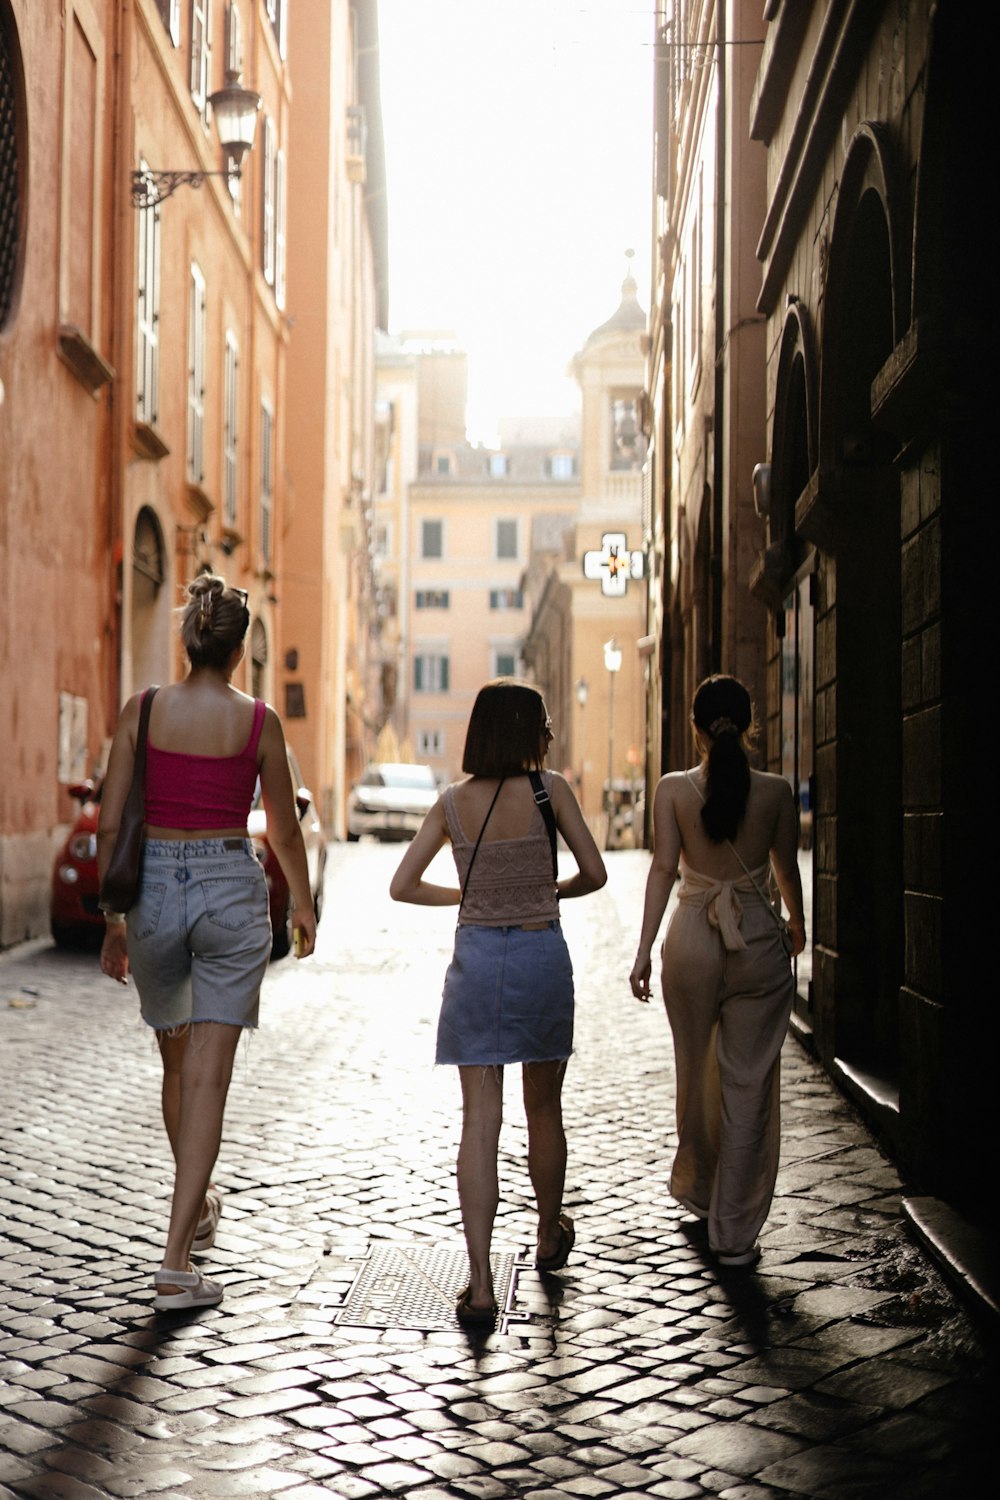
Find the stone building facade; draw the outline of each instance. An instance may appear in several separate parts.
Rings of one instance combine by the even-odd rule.
[[[709,672],[730,671],[746,682],[759,705],[765,700],[765,609],[747,594],[748,573],[764,534],[753,502],[752,467],[765,456],[764,319],[756,307],[759,279],[754,228],[763,213],[767,153],[747,135],[747,119],[761,51],[760,5],[751,0],[662,0],[657,13],[655,80],[655,250],[647,383],[650,493],[645,542],[650,556],[650,624],[659,672],[650,680],[650,778],[690,763],[693,750],[688,711],[695,687]]]
[[[827,1065],[872,1116],[921,1185],[977,1211],[980,1195],[966,1145],[985,1130],[988,1089],[979,1019],[982,990],[970,977],[969,956],[978,931],[966,887],[978,788],[967,767],[979,711],[976,666],[983,651],[985,598],[976,581],[980,433],[985,401],[976,371],[978,336],[969,300],[983,283],[985,243],[977,224],[974,142],[982,137],[984,102],[977,63],[961,46],[956,6],[888,2],[875,5],[772,5],[750,127],[768,149],[768,201],[757,250],[763,266],[759,306],[768,319],[769,490],[767,543],[755,573],[755,591],[771,610],[768,761],[808,790],[815,855],[812,985],[802,1017]]]
[[[984,784],[972,768],[983,725],[987,596],[981,506],[986,405],[979,303],[987,285],[977,152],[986,135],[983,55],[960,31],[963,8],[924,0],[769,0],[761,7],[668,0],[658,13],[656,143],[658,245],[647,390],[653,488],[646,541],[652,551],[650,620],[661,662],[663,766],[684,762],[671,701],[703,597],[712,622],[733,620],[697,663],[750,677],[764,722],[763,761],[789,778],[799,798],[810,943],[800,962],[795,1025],[876,1127],[918,1187],[977,1218],[982,1202],[971,1142],[986,1138],[992,1050],[983,1043],[990,1007],[972,964],[980,925],[968,881]],[[717,381],[741,359],[740,387],[753,398],[753,424],[739,426],[735,389],[686,432],[687,331],[696,326],[714,304]],[[721,567],[689,525],[699,499],[684,449],[702,440],[731,443],[733,507],[721,509]],[[716,179],[714,274],[694,284],[681,272],[695,179],[714,130],[714,157],[730,164]],[[749,252],[757,260],[752,307],[747,302]],[[743,160],[748,191],[737,190],[735,163]]]

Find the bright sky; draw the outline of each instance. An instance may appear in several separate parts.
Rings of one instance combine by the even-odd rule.
[[[559,414],[578,407],[577,388],[564,372],[591,330],[617,308],[629,248],[643,308],[649,305],[652,122],[653,7],[642,0],[379,0],[381,83],[388,177],[391,329],[453,329],[469,353],[469,424],[471,437],[489,441],[499,415]]]

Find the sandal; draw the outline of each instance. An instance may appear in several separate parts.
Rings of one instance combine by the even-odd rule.
[[[733,1253],[723,1252],[714,1252],[716,1260],[720,1266],[743,1269],[750,1269],[758,1263],[762,1254],[760,1241],[756,1241],[747,1251]]]
[[[154,1273],[154,1286],[176,1286],[182,1290],[171,1293],[158,1293],[154,1298],[153,1306],[156,1311],[169,1311],[217,1304],[223,1300],[224,1290],[222,1284],[205,1279],[196,1270],[178,1271],[162,1268]]]
[[[490,1306],[484,1307],[475,1306],[470,1301],[470,1288],[467,1286],[458,1293],[456,1303],[456,1315],[460,1323],[467,1325],[493,1326],[496,1322],[498,1315],[498,1306],[494,1298]]]
[[[536,1255],[535,1266],[539,1271],[550,1273],[562,1269],[566,1264],[575,1242],[575,1230],[573,1221],[567,1214],[560,1214],[559,1219],[559,1241],[556,1251],[548,1256]]]
[[[206,1210],[198,1225],[192,1247],[193,1252],[204,1252],[214,1245],[219,1220],[222,1210],[222,1199],[218,1189],[210,1186],[207,1190],[205,1200]]]

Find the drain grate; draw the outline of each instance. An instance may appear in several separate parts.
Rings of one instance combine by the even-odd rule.
[[[456,1328],[455,1295],[468,1281],[468,1260],[464,1246],[444,1245],[395,1244],[374,1248],[360,1269],[336,1320],[337,1324],[391,1329],[445,1330]],[[490,1256],[496,1295],[502,1318],[507,1308],[514,1275],[516,1251],[494,1250]]]

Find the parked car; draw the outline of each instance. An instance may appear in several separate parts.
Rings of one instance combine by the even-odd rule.
[[[99,886],[96,853],[96,836],[101,784],[88,781],[67,788],[81,805],[68,835],[55,860],[52,877],[50,922],[53,939],[60,946],[69,946],[103,934],[104,920],[98,908]],[[264,870],[268,888],[273,939],[272,957],[285,957],[292,945],[291,905],[287,881],[267,840],[266,819],[258,785],[248,823],[248,832]],[[289,765],[305,842],[312,895],[318,920],[321,911],[326,854],[326,837],[311,794],[304,786],[294,755],[289,751]]]
[[[104,919],[98,908],[98,877],[96,855],[96,835],[101,787],[100,781],[89,780],[68,787],[69,794],[80,804],[66,840],[57,853],[52,873],[50,907],[50,922],[53,939],[60,947],[103,935]]]
[[[280,958],[288,954],[292,945],[292,914],[289,888],[279,863],[267,840],[266,817],[258,785],[248,822],[248,831],[267,878],[273,940],[271,957]],[[317,921],[321,917],[324,875],[327,853],[327,839],[310,790],[302,786],[302,777],[293,753],[289,750],[289,764],[305,843],[311,889]]]
[[[423,764],[382,763],[369,765],[360,781],[352,786],[348,801],[348,839],[355,842],[364,834],[371,834],[379,840],[408,839],[414,836],[426,814],[436,801],[437,787],[431,767]]]

